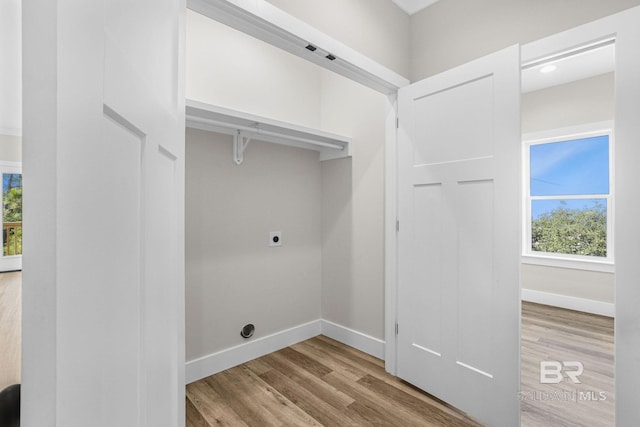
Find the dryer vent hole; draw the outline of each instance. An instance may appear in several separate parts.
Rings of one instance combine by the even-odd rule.
[[[254,335],[255,330],[255,326],[252,324],[246,324],[242,329],[240,335],[244,338],[249,338]]]

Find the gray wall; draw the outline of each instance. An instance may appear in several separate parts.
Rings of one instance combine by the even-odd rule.
[[[243,343],[239,333],[244,324],[255,323],[256,329],[255,338],[262,337],[320,318],[321,264],[321,172],[317,152],[254,141],[247,147],[243,164],[239,166],[233,162],[232,137],[188,128],[186,138],[186,281],[187,361]],[[282,247],[268,247],[269,231],[283,231]]]
[[[325,70],[323,77],[322,127],[326,130],[351,136],[353,140],[353,158],[322,163],[323,193],[323,273],[322,306],[323,318],[338,324],[379,339],[384,339],[384,187],[385,97],[365,87]]]
[[[411,17],[411,67],[410,80],[416,81],[517,43],[524,44],[577,26],[640,4],[640,0],[442,0]]]

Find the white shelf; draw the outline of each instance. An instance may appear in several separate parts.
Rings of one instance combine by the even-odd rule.
[[[328,160],[351,156],[351,138],[322,131],[275,120],[229,109],[193,100],[186,100],[186,127],[231,135],[234,139],[234,159],[238,165],[242,163],[244,152],[249,142],[254,140],[314,150],[320,152],[320,160]]]

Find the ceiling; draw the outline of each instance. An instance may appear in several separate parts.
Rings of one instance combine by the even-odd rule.
[[[391,0],[408,14],[411,15],[435,3],[440,0]]]
[[[615,71],[615,45],[612,43],[607,45],[579,51],[579,52],[565,55],[546,61],[541,61],[531,66],[524,66],[522,73],[522,92],[525,93],[563,84]],[[549,65],[554,65],[557,67],[554,71],[546,73],[539,72],[543,67]]]

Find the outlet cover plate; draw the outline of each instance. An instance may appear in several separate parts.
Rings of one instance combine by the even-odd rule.
[[[273,231],[269,233],[269,247],[277,247],[282,246],[282,232],[280,231]]]

